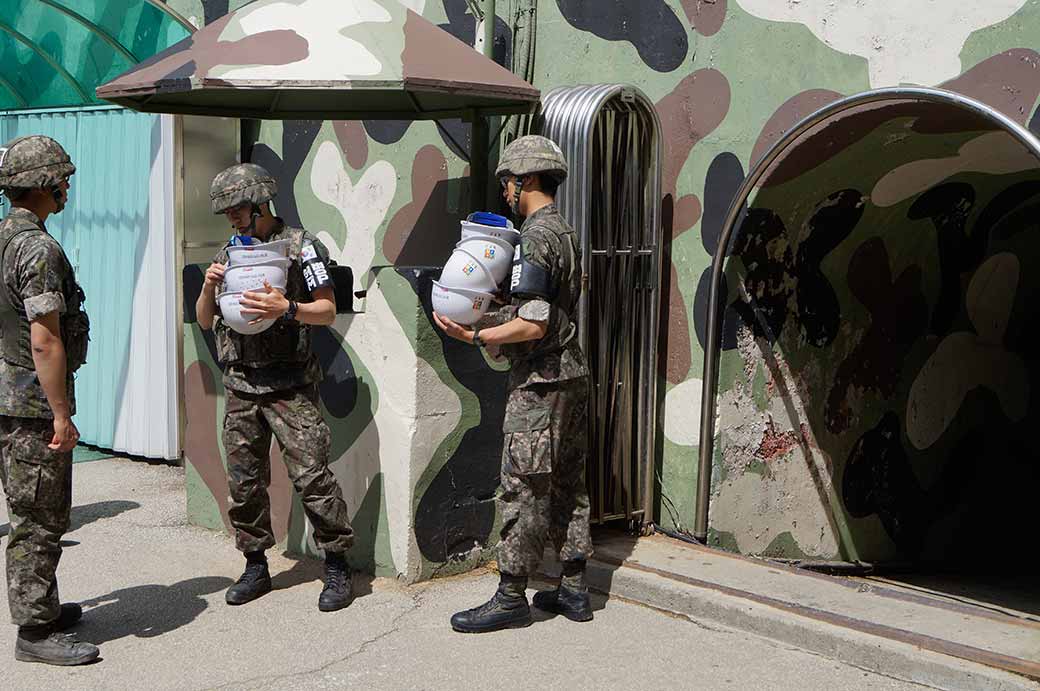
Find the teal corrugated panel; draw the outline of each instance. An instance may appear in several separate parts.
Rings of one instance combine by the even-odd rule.
[[[81,106],[100,103],[95,94],[95,88],[189,35],[193,28],[162,4],[144,0],[0,0],[0,105],[0,109],[20,109]]]
[[[92,323],[89,361],[76,375],[77,423],[83,442],[115,449],[116,432],[128,385],[128,368],[134,311],[134,293],[149,232],[149,178],[160,117],[116,109],[47,113],[26,113],[0,117],[5,141],[16,135],[43,134],[56,138],[70,153],[78,169],[71,182],[70,202],[64,212],[48,220],[48,230],[65,248],[87,297],[86,307]],[[163,365],[156,370],[165,374]]]

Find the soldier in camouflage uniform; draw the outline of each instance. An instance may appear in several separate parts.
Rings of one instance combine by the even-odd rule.
[[[289,239],[291,261],[285,294],[265,284],[265,290],[243,293],[242,312],[258,319],[276,319],[271,328],[250,336],[232,331],[220,317],[216,296],[223,287],[227,248],[220,251],[207,271],[204,286],[196,306],[200,327],[215,331],[225,390],[224,442],[231,502],[228,516],[235,530],[237,547],[246,555],[247,565],[242,577],[225,593],[228,604],[239,606],[271,590],[271,580],[264,551],[275,545],[271,522],[269,497],[271,436],[278,440],[290,476],[314,530],[315,541],[325,553],[325,586],[319,598],[320,611],[334,611],[348,606],[352,598],[351,574],[345,555],[354,538],[342,492],[329,466],[330,431],[322,416],[317,386],[323,375],[311,345],[311,326],[332,324],[337,309],[329,270],[329,251],[308,231],[288,227],[270,212],[270,202],[277,193],[276,182],[265,169],[252,163],[232,166],[216,176],[210,189],[213,213],[225,214],[238,233],[266,242]]]
[[[505,416],[500,498],[503,522],[497,556],[502,580],[494,597],[482,606],[453,615],[451,625],[458,632],[483,632],[530,624],[531,618],[526,595],[528,576],[538,567],[547,538],[551,540],[564,568],[559,588],[535,594],[535,607],[584,622],[593,619],[584,578],[586,561],[592,552],[589,524],[589,503],[584,477],[587,450],[588,372],[577,338],[575,318],[581,289],[581,260],[579,243],[573,230],[561,216],[554,203],[555,190],[567,175],[567,164],[557,144],[541,136],[525,136],[511,143],[504,151],[496,173],[503,183],[503,195],[515,214],[525,218],[510,280],[511,304],[500,311],[509,320],[489,328],[469,330],[436,313],[437,324],[451,336],[478,346],[498,346],[511,363]]]
[[[60,604],[56,571],[62,551],[60,541],[69,526],[71,504],[72,450],[80,436],[71,418],[75,411],[73,373],[85,362],[89,325],[83,306],[84,297],[64,251],[43,225],[49,215],[62,211],[68,199],[69,179],[76,169],[59,143],[43,135],[17,138],[0,148],[0,187],[13,206],[0,225],[0,474],[8,504],[10,523],[6,553],[9,606],[13,623],[19,627],[14,656],[19,660],[59,665],[79,665],[98,658],[99,648],[62,632],[80,620],[82,609],[75,603]]]

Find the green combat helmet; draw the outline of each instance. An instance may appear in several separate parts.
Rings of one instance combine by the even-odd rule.
[[[538,135],[527,135],[514,140],[503,151],[496,172],[496,177],[511,175],[521,176],[537,173],[543,173],[551,176],[562,183],[568,174],[568,165],[562,152],[558,145],[549,139]]]
[[[248,163],[232,165],[215,176],[211,185],[210,195],[213,211],[216,215],[247,201],[256,207],[275,198],[277,194],[277,183],[268,171],[259,165]]]
[[[547,175],[562,183],[568,175],[568,165],[562,151],[556,143],[545,137],[537,135],[527,135],[514,140],[503,150],[495,176],[501,179],[510,175],[520,177],[536,173]],[[522,181],[518,179],[515,184],[514,198],[510,205],[514,213],[519,213],[519,205],[522,188]]]
[[[76,169],[64,148],[52,138],[41,135],[31,135],[15,138],[0,148],[0,189],[6,193],[10,190],[20,190],[38,188],[52,188],[58,185],[66,178],[75,173]]]

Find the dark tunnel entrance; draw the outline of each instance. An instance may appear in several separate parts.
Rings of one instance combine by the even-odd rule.
[[[1040,428],[1040,367],[1036,345],[1036,302],[1040,292],[1040,143],[1019,124],[979,103],[945,91],[903,88],[871,92],[830,105],[791,130],[757,165],[734,202],[713,267],[715,279],[704,380],[701,462],[699,477],[697,537],[742,552],[795,559],[871,563],[882,577],[954,597],[977,599],[1040,621],[1037,586],[1018,555],[1036,542],[1030,537],[1040,473],[1034,433]]]

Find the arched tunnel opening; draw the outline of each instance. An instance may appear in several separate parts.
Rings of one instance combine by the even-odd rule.
[[[795,559],[871,563],[882,576],[1040,616],[1038,588],[1021,554],[1031,552],[1036,489],[1040,484],[1037,437],[1040,426],[1040,369],[1035,326],[1040,285],[1040,143],[1016,121],[966,97],[929,89],[895,89],[864,94],[827,107],[790,130],[758,163],[734,202],[713,268],[717,282],[706,359],[702,435],[700,488],[700,528],[710,543],[747,553]]]

